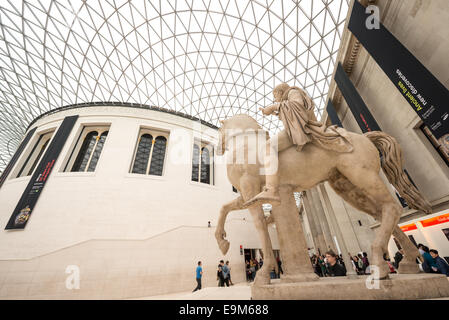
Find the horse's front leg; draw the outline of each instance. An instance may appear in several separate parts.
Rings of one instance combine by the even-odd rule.
[[[222,253],[225,255],[229,249],[230,244],[228,240],[225,239],[226,233],[224,228],[226,220],[228,213],[235,210],[240,210],[243,204],[243,200],[241,196],[222,206],[218,222],[215,233],[215,236],[219,247]]]

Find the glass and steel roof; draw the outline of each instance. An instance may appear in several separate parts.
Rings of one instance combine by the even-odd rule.
[[[239,113],[245,113],[256,118],[265,129],[275,132],[283,127],[276,117],[264,118],[257,108],[273,103],[271,91],[275,85],[284,82],[305,88],[316,104],[318,118],[323,109],[348,9],[348,0],[156,0],[23,0],[1,0],[0,5],[0,173],[16,149],[29,123],[36,117],[50,110],[72,104],[106,101],[146,104],[184,113],[218,126],[218,121]]]

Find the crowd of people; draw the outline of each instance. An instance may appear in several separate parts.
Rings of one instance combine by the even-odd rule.
[[[261,257],[258,262],[256,258],[252,259],[246,260],[246,278],[247,282],[251,282],[254,281],[256,274],[256,273],[263,265],[263,260]]]
[[[368,256],[366,252],[365,252],[352,256],[352,255],[348,253],[348,254],[351,258],[351,263],[354,270],[358,275],[369,274],[370,274]]]
[[[254,281],[257,272],[263,265],[263,260],[261,257],[258,262],[257,259],[254,259],[246,260],[246,278],[247,282],[251,282]],[[282,263],[279,257],[276,257],[276,262],[278,266],[278,273],[274,268],[271,272],[271,278],[273,279],[280,278],[280,274],[283,274],[282,265]]]
[[[310,258],[313,268],[316,274],[321,277],[325,277],[346,276],[347,270],[341,254],[339,256],[331,250],[324,255],[319,255],[313,254]],[[423,262],[417,261],[420,265],[421,270],[427,273],[438,273],[443,274],[449,277],[449,266],[445,259],[440,257],[437,250],[429,248],[423,244],[419,244],[418,249],[424,260]],[[353,270],[359,275],[365,275],[370,274],[370,265],[367,253],[363,252],[353,256],[349,253]],[[217,276],[218,286],[223,287],[233,285],[231,278],[231,268],[228,261],[220,260],[217,270]],[[246,260],[246,280],[250,282],[254,281],[257,272],[263,265],[263,260],[261,257],[259,260],[253,259]],[[403,250],[401,249],[394,255],[394,262],[392,262],[388,256],[384,253],[384,261],[388,264],[391,273],[397,273],[397,270],[403,257]],[[198,261],[198,265],[196,269],[196,276],[197,286],[193,291],[201,290],[201,281],[203,272],[201,261]],[[281,260],[277,256],[278,272],[272,271],[272,278],[279,278],[283,273]]]

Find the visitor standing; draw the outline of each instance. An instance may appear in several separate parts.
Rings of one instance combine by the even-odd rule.
[[[249,283],[251,280],[251,276],[250,263],[247,259],[246,262],[246,278]]]
[[[436,273],[438,268],[435,262],[435,261],[430,254],[428,246],[422,245],[422,252],[423,250],[422,257],[424,258],[424,262],[422,263],[422,267],[425,273]]]
[[[363,252],[363,258],[362,258],[365,270],[366,270],[366,269],[370,264],[368,258],[368,256],[366,252]]]
[[[323,276],[324,277],[328,276],[327,265],[327,261],[325,257],[321,256],[319,256],[318,261],[319,266],[321,270],[321,272]]]
[[[229,274],[229,270],[227,266],[225,265],[223,260],[220,260],[220,264],[222,272],[222,278],[221,280],[223,283],[224,284],[220,286],[224,286],[225,283],[228,288],[229,286],[229,277],[228,279]]]
[[[256,264],[255,264],[253,259],[251,259],[250,262],[251,279],[251,281],[254,281],[256,273]]]
[[[403,249],[399,249],[401,250],[397,251],[394,257],[394,261],[393,266],[397,269],[399,268],[399,264],[402,259],[403,259]]]
[[[196,275],[197,287],[192,291],[194,292],[201,289],[201,283],[203,271],[202,270],[202,262],[200,261],[198,261],[198,265],[196,269]]]
[[[444,274],[448,277],[449,277],[449,266],[447,262],[442,258],[439,255],[437,250],[433,249],[432,248],[429,252],[433,259],[434,259],[438,274],[439,273]]]
[[[346,276],[346,271],[344,267],[341,264],[337,263],[337,255],[331,250],[326,253],[326,257],[328,265],[328,270],[329,274],[331,277],[342,276]]]
[[[231,276],[231,268],[229,264],[229,261],[226,261],[226,265],[228,269],[228,276],[229,284],[231,285],[235,285],[232,283]]]
[[[223,287],[224,285],[224,280],[222,268],[220,263],[218,266],[217,275],[218,285],[219,287]]]

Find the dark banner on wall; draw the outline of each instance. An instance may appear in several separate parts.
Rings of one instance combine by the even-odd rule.
[[[363,133],[374,131],[381,131],[379,126],[356,89],[347,75],[343,68],[339,62],[335,76],[335,80],[347,103],[357,122]]]
[[[343,126],[340,120],[333,104],[331,100],[330,101],[329,99],[328,104],[326,109],[332,124],[340,127],[343,128]]]
[[[379,22],[380,29],[367,29],[366,22],[370,14],[365,13],[366,8],[357,1],[355,1],[348,27],[387,75],[407,101],[431,131],[437,139],[449,133],[449,92],[438,79],[433,76],[414,56],[409,50],[405,47]]]
[[[78,117],[77,115],[73,116],[65,117],[46,152],[40,162],[17,205],[5,229],[21,229],[25,228],[26,224],[41,193],[57,159],[63,146],[75,123]]]
[[[31,138],[36,130],[36,128],[32,128],[34,129],[30,130],[24,139],[21,143],[13,156],[0,177],[0,189],[12,169],[23,151]]]

